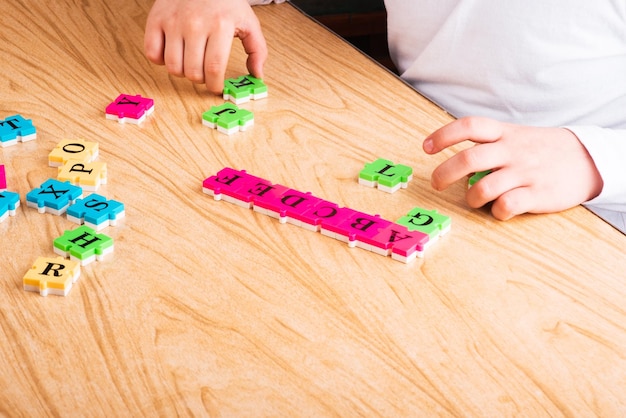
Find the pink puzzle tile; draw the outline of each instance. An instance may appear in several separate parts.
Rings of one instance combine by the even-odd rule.
[[[121,123],[127,122],[131,123],[138,124],[144,121],[147,115],[150,115],[154,110],[154,103],[153,99],[143,97],[139,95],[135,95],[121,94],[111,103],[106,108],[106,118],[109,119],[116,120]]]

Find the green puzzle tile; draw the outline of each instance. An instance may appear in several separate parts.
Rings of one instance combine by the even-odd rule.
[[[468,188],[472,186],[477,182],[487,175],[491,173],[491,170],[488,170],[484,171],[478,172],[471,176],[468,181]]]
[[[389,192],[393,192],[401,188],[406,188],[408,183],[412,178],[413,171],[411,167],[400,164],[395,164],[391,161],[384,159],[378,159],[373,162],[365,164],[365,167],[359,172],[359,183],[371,187],[377,186],[380,189]]]
[[[418,231],[429,235],[429,240],[435,240],[441,235],[445,234],[451,227],[451,221],[450,217],[440,214],[435,210],[428,210],[416,207],[399,219],[396,223],[405,226],[410,231]]]
[[[62,236],[57,238],[53,241],[54,251],[58,254],[76,261],[80,261],[80,264],[84,266],[95,260],[100,260],[108,254],[113,251],[114,244],[112,238],[106,235],[97,233],[90,227],[84,225],[73,230],[66,230]]]
[[[263,81],[251,75],[247,75],[237,78],[226,79],[224,85],[223,96],[224,100],[230,100],[236,104],[240,104],[248,101],[251,99],[257,100],[267,97],[268,91],[267,87]]]
[[[234,104],[228,102],[221,105],[212,107],[207,111],[202,114],[203,124],[212,128],[216,128],[220,131],[229,135],[239,130],[243,131],[253,124],[254,120],[253,113],[245,109],[241,109]]]

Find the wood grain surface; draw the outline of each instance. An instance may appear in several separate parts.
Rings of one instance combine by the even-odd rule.
[[[423,137],[452,119],[393,75],[287,4],[256,7],[271,53],[265,69],[269,98],[241,105],[255,113],[255,126],[229,137],[201,125],[201,113],[224,100],[185,80],[169,77],[164,68],[150,64],[143,54],[143,31],[150,1],[4,0],[0,18],[0,119],[18,113],[33,120],[39,132],[36,140],[0,149],[0,164],[5,164],[9,189],[22,195],[17,215],[0,224],[0,416],[210,416],[214,417],[423,416],[590,416],[617,417],[626,414],[626,238],[582,207],[551,215],[523,215],[505,223],[494,220],[487,209],[471,210],[464,201],[464,183],[440,193],[430,189],[430,171],[454,150],[428,157],[420,150]],[[53,256],[52,240],[75,226],[64,217],[40,213],[26,206],[25,195],[57,172],[46,164],[49,151],[65,137],[99,142],[100,160],[108,165],[109,180],[99,192],[126,204],[126,220],[104,231],[116,240],[113,257],[87,265],[68,297],[42,296],[22,290],[22,278],[37,256]],[[452,217],[452,230],[415,262],[407,265],[254,212],[207,196],[201,189],[202,180],[227,165],[363,212],[395,221],[415,206],[435,209]],[[414,178],[407,189],[390,194],[356,184],[363,163],[381,157],[414,167]],[[154,98],[156,112],[138,127],[105,119],[104,108],[121,92]],[[227,77],[245,74],[245,54],[235,39]]]

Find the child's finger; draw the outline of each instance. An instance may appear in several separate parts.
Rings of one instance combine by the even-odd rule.
[[[506,125],[493,119],[480,117],[465,117],[454,121],[435,131],[424,140],[423,147],[424,151],[429,154],[433,154],[455,144],[468,140],[479,143],[493,142],[498,140],[503,136]]]
[[[231,50],[234,33],[234,28],[228,31],[220,27],[220,31],[212,32],[208,40],[206,48],[206,53],[204,59],[204,76],[207,89],[214,94],[219,94],[223,91],[224,85],[224,76]]]

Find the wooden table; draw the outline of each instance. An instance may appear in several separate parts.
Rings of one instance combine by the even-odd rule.
[[[287,4],[256,8],[272,53],[265,69],[270,98],[244,105],[255,113],[255,127],[229,137],[201,125],[201,113],[224,100],[185,80],[168,77],[164,68],[150,64],[143,54],[143,29],[150,1],[113,0],[108,2],[7,0],[0,15],[0,116],[21,114],[35,121],[39,138],[0,150],[0,163],[6,166],[9,189],[20,193],[23,202],[16,215],[0,223],[0,356],[0,415],[13,416],[428,416],[623,416],[626,411],[626,237],[581,207],[553,215],[523,215],[505,223],[494,220],[487,210],[471,210],[464,202],[464,183],[438,194],[429,187],[430,171],[450,153],[428,157],[420,150],[423,137],[452,119],[385,70]],[[452,231],[428,250],[425,257],[407,265],[225,202],[217,202],[201,191],[202,180],[228,165],[351,208],[395,220],[415,206],[434,208],[452,218]],[[46,164],[49,151],[63,138],[81,138],[100,143],[100,161],[108,163],[108,183],[98,192],[126,204],[126,221],[103,231],[116,240],[112,257],[87,265],[67,298],[23,291],[21,279],[37,256],[53,256],[52,240],[76,225],[64,218],[26,207],[24,195],[57,172]],[[390,194],[356,184],[362,164],[380,157],[414,167],[414,178],[407,189]],[[140,126],[105,120],[104,108],[121,92],[154,98],[156,111]],[[243,50],[235,40],[227,77],[245,74]]]

